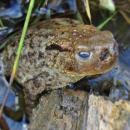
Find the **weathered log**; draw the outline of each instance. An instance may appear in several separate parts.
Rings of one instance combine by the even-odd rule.
[[[117,101],[113,103],[105,97],[92,95],[88,95],[87,93],[82,91],[64,90],[53,90],[49,95],[43,96],[42,96],[38,106],[33,110],[33,113],[31,117],[31,122],[29,126],[29,130],[129,130],[130,128],[130,102],[128,101]]]
[[[82,127],[84,119],[83,117],[84,117],[85,106],[87,106],[87,93],[78,91],[64,90],[55,90],[51,94],[42,97],[40,103],[37,108],[33,111],[33,114],[31,119],[30,130],[70,130],[78,130]]]

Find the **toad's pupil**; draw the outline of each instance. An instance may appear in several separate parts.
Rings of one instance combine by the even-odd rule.
[[[83,59],[88,59],[90,56],[90,52],[79,52],[79,56]]]

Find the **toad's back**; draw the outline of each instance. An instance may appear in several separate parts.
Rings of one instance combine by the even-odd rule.
[[[83,77],[88,75],[92,75],[101,74],[106,72],[112,68],[116,61],[117,57],[117,46],[112,34],[108,31],[101,31],[97,30],[94,26],[86,25],[81,24],[76,21],[69,19],[55,19],[51,20],[47,20],[40,23],[34,27],[29,29],[26,38],[25,43],[22,54],[20,59],[19,66],[17,74],[16,79],[25,89],[26,96],[28,96],[35,99],[36,96],[45,90],[63,87],[67,84],[71,82],[75,82]],[[11,71],[15,56],[16,56],[16,50],[18,45],[18,41],[20,37],[18,34],[17,36],[9,41],[9,45],[4,50],[1,54],[4,60],[6,67],[6,74],[9,75]]]

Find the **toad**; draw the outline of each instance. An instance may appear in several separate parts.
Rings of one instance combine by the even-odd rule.
[[[35,101],[40,94],[47,90],[51,90],[65,87],[67,84],[75,82],[86,76],[90,76],[95,75],[102,74],[112,69],[116,62],[118,55],[117,43],[113,36],[111,32],[107,31],[100,31],[95,27],[91,25],[84,25],[74,20],[65,18],[64,19],[60,19],[56,18],[58,19],[53,19],[40,22],[29,29],[26,37],[23,49],[22,55],[21,55],[17,74],[16,77],[17,82],[23,86],[26,101],[26,105],[30,105],[34,101]],[[7,46],[0,55],[3,58],[5,66],[5,74],[10,75],[16,54],[16,50],[18,47],[18,43],[20,36],[18,33],[16,36],[9,40],[9,44]]]

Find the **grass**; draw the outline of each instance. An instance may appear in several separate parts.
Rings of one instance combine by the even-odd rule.
[[[89,0],[84,0],[85,7],[86,13],[88,17],[91,24],[92,24],[91,14],[90,9],[90,7]]]
[[[99,25],[97,27],[100,31],[111,19],[112,21],[112,19],[117,13],[117,12],[116,10],[113,14],[104,21]]]
[[[19,62],[20,56],[22,52],[22,47],[23,49],[24,42],[28,27],[30,19],[32,12],[34,6],[35,0],[31,0],[29,4],[29,6],[27,14],[24,25],[20,40],[19,45],[18,47],[16,56],[13,67],[10,80],[9,82],[9,86],[11,86],[15,77],[17,70]],[[6,92],[5,96],[3,100],[2,105],[0,109],[0,118],[1,116],[3,111],[4,105],[5,107],[6,100],[7,100],[10,89],[8,88]]]
[[[0,20],[0,27],[4,27],[4,25],[1,19]]]
[[[86,13],[89,19],[91,25],[92,23],[91,14],[90,7],[89,0],[84,0],[84,4],[86,11]],[[99,25],[97,27],[100,31],[111,19],[112,21],[112,19],[117,13],[117,11],[114,11],[116,12],[112,12],[114,13]]]

